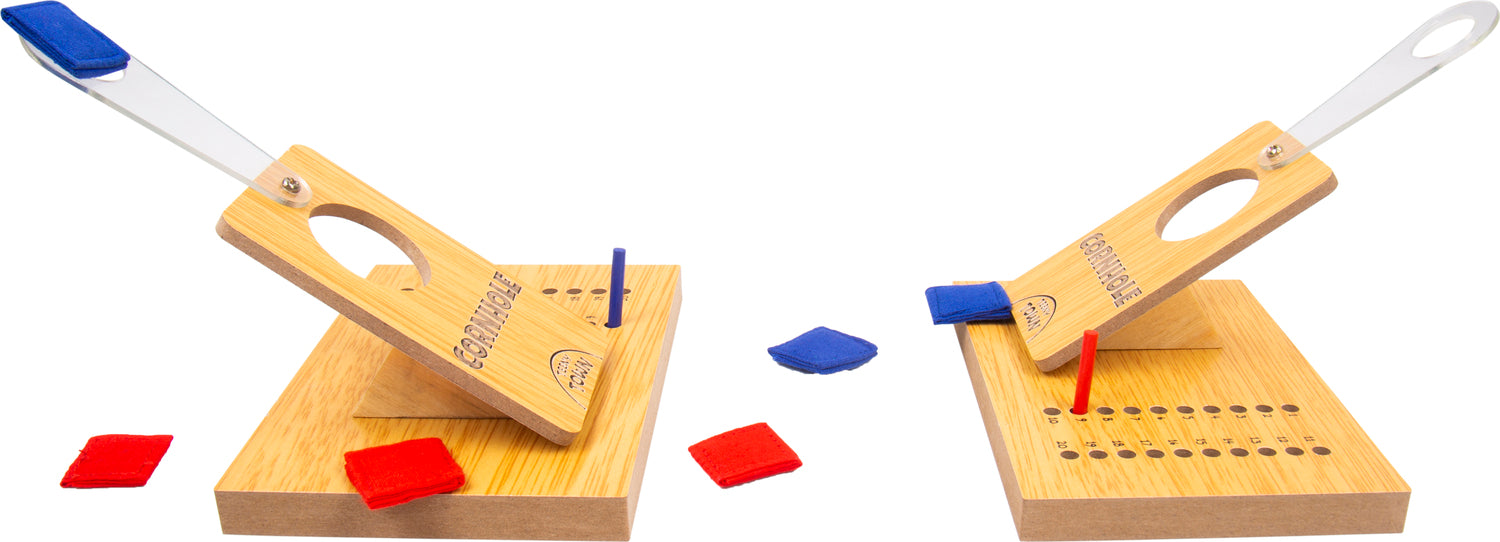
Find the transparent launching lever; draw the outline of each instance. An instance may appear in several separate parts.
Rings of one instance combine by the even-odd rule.
[[[1500,14],[1494,5],[1488,2],[1476,1],[1459,4],[1449,8],[1426,22],[1337,93],[1285,132],[1264,149],[1258,161],[1263,169],[1271,170],[1287,165],[1356,122],[1437,70],[1470,50],[1487,36],[1495,27]],[[1473,27],[1461,40],[1439,53],[1420,57],[1415,54],[1416,45],[1438,28],[1464,20],[1473,20]]]
[[[306,181],[213,115],[137,59],[131,57],[101,33],[59,3],[38,3],[4,9],[5,21],[20,33],[23,47],[36,62],[58,77],[136,121],[275,201],[291,207],[303,207],[311,200],[312,188]]]

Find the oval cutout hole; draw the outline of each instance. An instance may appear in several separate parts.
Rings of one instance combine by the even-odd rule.
[[[1461,19],[1449,23],[1434,30],[1419,41],[1417,45],[1413,48],[1412,55],[1419,58],[1427,58],[1442,53],[1457,44],[1472,31],[1475,23],[1472,19]]]
[[[335,260],[346,269],[360,277],[365,277],[375,265],[388,264],[410,264],[416,267],[425,286],[430,280],[430,270],[426,260],[419,249],[404,235],[380,218],[358,209],[338,204],[327,204],[312,211],[309,226],[317,243]]]
[[[1165,241],[1179,241],[1196,237],[1221,225],[1241,210],[1250,200],[1258,187],[1258,181],[1252,171],[1240,169],[1222,173],[1204,180],[1177,198],[1163,213],[1158,222],[1157,229],[1158,236]]]

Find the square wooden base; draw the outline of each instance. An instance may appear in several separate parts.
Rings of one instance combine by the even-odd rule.
[[[363,396],[393,349],[343,316],[336,320],[214,489],[224,534],[471,538],[628,540],[681,300],[678,266],[627,266],[627,299],[622,327],[608,330],[607,364],[583,430],[569,446],[558,446],[509,419],[369,418],[353,416]],[[459,490],[376,511],[367,509],[343,473],[343,452],[422,437],[441,437],[466,474],[467,484]],[[505,266],[506,270],[571,310],[602,325],[607,308],[607,294],[595,293],[609,288],[609,266]],[[380,266],[370,274],[370,281],[398,288],[421,283],[414,267]]]
[[[1411,491],[1322,380],[1239,281],[1199,281],[1188,287],[1221,342],[1220,348],[1163,350],[1100,350],[1088,413],[1070,415],[1077,370],[1077,360],[1045,374],[1032,362],[1013,322],[962,324],[955,326],[1021,540],[1074,540],[1380,533],[1401,532]]]

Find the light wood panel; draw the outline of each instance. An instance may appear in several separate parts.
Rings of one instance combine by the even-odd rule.
[[[1255,162],[1264,146],[1283,132],[1268,121],[1255,125],[1183,173],[1076,240],[1011,283],[1007,290],[1015,304],[1018,319],[1028,325],[1023,337],[1031,359],[1043,370],[1053,370],[1079,354],[1083,330],[1094,329],[1105,338],[1333,191],[1337,184],[1331,169],[1310,154],[1287,166],[1273,171],[1261,170]],[[1244,208],[1226,222],[1194,238],[1169,242],[1161,239],[1160,233],[1174,214],[1198,196],[1224,183],[1247,178],[1258,179],[1258,188]],[[1029,217],[1028,227],[1042,224],[1046,217]]]
[[[623,326],[607,331],[610,369],[599,381],[586,425],[570,446],[556,446],[511,419],[355,418],[358,403],[391,351],[391,347],[343,316],[337,319],[214,488],[223,531],[230,534],[533,539],[628,539],[681,299],[678,266],[627,266]],[[467,485],[456,491],[377,511],[368,510],[346,478],[342,452],[426,437],[441,437],[467,475]],[[609,286],[609,266],[509,266],[511,272],[571,312],[599,322],[606,314],[604,303],[566,293],[573,287],[585,292]],[[372,283],[407,287],[421,280],[411,267],[378,266],[371,274]]]
[[[1247,289],[1238,281],[1198,281],[1190,287],[1223,345],[1216,349],[1099,351],[1088,415],[1068,414],[1076,380],[1076,360],[1051,373],[1038,370],[1025,348],[1016,322],[959,324],[956,328],[1020,538],[1030,540],[1168,538],[1401,532],[1411,490]]]
[[[1191,349],[1217,348],[1222,345],[1205,316],[1192,289],[1184,289],[1151,309],[1107,337],[1103,337],[1098,344],[1098,349],[1109,350]]]
[[[311,203],[299,209],[280,205],[249,189],[223,213],[217,229],[224,239],[490,407],[501,411],[555,443],[567,444],[582,428],[598,378],[604,371],[605,331],[551,302],[512,270],[497,267],[308,148],[295,146],[279,161],[297,172],[314,189]],[[373,283],[347,270],[318,244],[309,226],[310,217],[336,216],[362,224],[392,241],[411,258],[422,280],[404,289]],[[505,215],[512,201],[478,201],[458,197],[452,212],[483,213],[496,217],[495,236],[515,235]]]

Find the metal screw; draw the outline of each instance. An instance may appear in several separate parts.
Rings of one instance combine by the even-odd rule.
[[[1283,151],[1282,146],[1275,144],[1268,146],[1265,150],[1265,154],[1266,158],[1270,159],[1274,159],[1280,155]]]
[[[292,177],[287,177],[282,179],[281,184],[281,188],[288,193],[295,194],[300,192],[302,188],[300,181]]]

